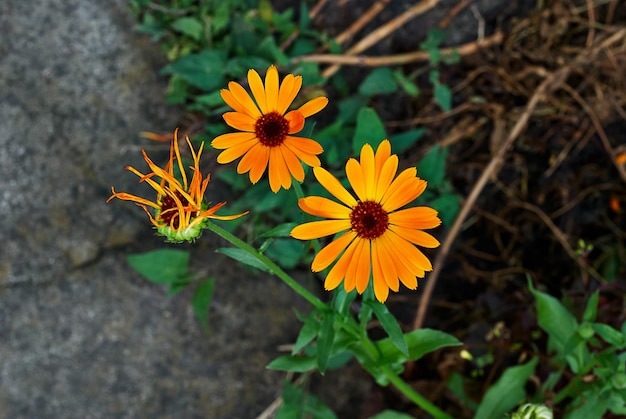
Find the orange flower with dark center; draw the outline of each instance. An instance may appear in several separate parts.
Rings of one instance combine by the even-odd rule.
[[[145,175],[129,165],[125,168],[140,177],[140,182],[147,182],[158,193],[154,201],[123,192],[116,192],[112,186],[112,195],[108,198],[107,202],[115,198],[134,202],[147,213],[151,222],[157,229],[158,234],[165,236],[170,242],[192,241],[199,237],[209,219],[231,220],[242,216],[247,213],[223,216],[215,215],[216,211],[223,207],[227,203],[223,202],[211,207],[203,200],[210,178],[209,174],[203,179],[199,165],[204,143],[195,152],[188,136],[186,140],[192,155],[193,165],[189,167],[193,173],[190,180],[187,176],[180,153],[176,131],[171,142],[169,158],[165,168],[158,167],[142,149],[143,156],[151,171]],[[180,181],[173,172],[176,165],[180,174]],[[154,208],[154,215],[149,211],[148,207]],[[160,182],[155,182],[154,177],[160,178]]]
[[[248,80],[253,97],[238,83],[230,82],[227,89],[222,89],[220,93],[223,99],[235,112],[225,112],[223,116],[226,123],[241,132],[223,134],[215,138],[210,144],[215,148],[223,150],[217,157],[217,161],[222,164],[229,163],[241,157],[236,170],[240,174],[249,172],[250,181],[256,184],[268,168],[270,188],[275,193],[281,188],[290,189],[293,176],[299,183],[304,180],[304,172],[302,162],[313,167],[321,165],[318,156],[324,150],[314,139],[292,136],[303,129],[306,118],[322,110],[328,103],[327,97],[318,97],[310,100],[296,110],[286,112],[302,87],[302,77],[288,74],[280,84],[277,68],[272,65],[267,71],[264,83],[256,71],[252,69],[248,71]]]
[[[337,234],[336,238],[316,254],[311,267],[314,272],[320,272],[336,261],[326,277],[324,285],[327,290],[335,289],[343,280],[345,290],[349,292],[355,289],[362,294],[372,279],[375,297],[381,302],[386,301],[390,290],[398,291],[400,281],[409,289],[417,289],[417,278],[432,270],[431,262],[416,246],[431,248],[439,246],[437,239],[422,230],[438,227],[441,223],[436,210],[428,207],[401,208],[422,194],[428,183],[416,176],[416,167],[406,169],[397,176],[398,155],[391,155],[390,141],[384,140],[375,152],[368,143],[362,148],[359,161],[351,158],[346,165],[347,178],[355,193],[356,199],[331,173],[320,167],[312,169],[316,178],[324,188],[341,202],[318,196],[304,197],[297,202],[304,212],[328,219],[303,224],[295,227],[291,232],[292,237],[303,240],[309,240]]]

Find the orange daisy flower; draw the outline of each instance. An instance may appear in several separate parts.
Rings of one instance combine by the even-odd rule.
[[[375,296],[381,302],[386,302],[390,289],[398,292],[400,281],[409,289],[417,289],[417,277],[424,277],[426,271],[433,270],[430,261],[415,245],[431,248],[439,246],[438,240],[422,230],[436,227],[441,224],[437,211],[428,207],[400,208],[417,198],[426,188],[427,182],[416,176],[417,171],[414,167],[403,170],[396,178],[398,155],[391,155],[391,146],[389,140],[383,140],[375,153],[368,143],[361,149],[360,162],[353,158],[346,163],[346,173],[349,182],[356,194],[356,198],[328,171],[320,167],[313,168],[314,174],[321,185],[341,203],[317,195],[300,199],[298,203],[303,212],[330,219],[306,223],[295,227],[290,235],[303,241],[342,233],[316,255],[312,263],[312,271],[320,272],[337,260],[325,279],[324,287],[328,290],[334,289],[343,281],[345,290],[349,292],[355,289],[361,294],[366,290],[372,276]]]
[[[112,186],[112,195],[107,199],[107,203],[115,198],[134,202],[146,212],[159,235],[165,236],[169,242],[193,241],[199,236],[209,219],[231,220],[242,216],[247,213],[225,216],[216,215],[215,212],[227,203],[223,202],[211,207],[204,201],[204,195],[210,179],[209,173],[204,180],[200,171],[199,164],[204,142],[200,146],[199,150],[195,152],[188,137],[186,141],[192,154],[193,164],[190,168],[193,172],[190,182],[185,171],[180,154],[177,135],[176,131],[171,142],[169,158],[165,168],[160,168],[147,156],[146,152],[142,150],[143,157],[152,171],[146,175],[129,165],[125,168],[140,177],[140,182],[145,181],[157,191],[157,198],[153,201],[123,192],[116,192]],[[182,182],[177,179],[174,174],[175,161],[178,168]],[[154,217],[147,207],[153,208],[155,213]],[[157,183],[153,178],[155,177],[162,179]]]
[[[296,110],[286,113],[302,86],[302,77],[288,74],[279,86],[279,76],[276,67],[272,65],[267,71],[264,84],[258,73],[252,69],[248,71],[248,81],[253,99],[239,83],[230,82],[227,89],[221,89],[221,97],[235,112],[226,112],[223,116],[226,124],[242,132],[224,134],[217,137],[211,143],[212,147],[225,150],[217,156],[217,161],[222,164],[229,163],[241,157],[236,170],[240,174],[248,172],[250,180],[253,184],[258,182],[268,166],[269,182],[272,192],[278,192],[281,188],[290,189],[292,176],[299,182],[304,181],[304,172],[301,162],[313,167],[321,165],[318,156],[323,150],[319,143],[311,139],[291,135],[299,132],[303,129],[306,118],[322,110],[328,103],[327,97],[318,97],[310,100]]]

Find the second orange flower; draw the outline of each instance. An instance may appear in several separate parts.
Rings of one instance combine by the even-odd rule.
[[[257,183],[267,168],[270,187],[273,192],[278,192],[281,188],[290,189],[292,177],[301,183],[304,179],[304,170],[301,163],[315,167],[320,165],[319,155],[323,150],[320,144],[309,138],[292,136],[303,129],[306,118],[317,113],[327,105],[328,101],[327,97],[318,97],[310,100],[297,109],[287,112],[302,86],[302,77],[289,74],[279,84],[279,73],[273,64],[267,71],[264,82],[256,71],[252,69],[248,72],[248,81],[252,96],[238,82],[229,82],[228,88],[221,91],[222,98],[235,112],[225,112],[223,116],[226,123],[241,132],[223,134],[215,138],[211,144],[214,148],[224,150],[217,156],[217,161],[222,164],[229,163],[241,157],[237,167],[237,173],[249,173],[251,183]]]

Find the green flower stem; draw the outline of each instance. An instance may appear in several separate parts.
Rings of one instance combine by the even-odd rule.
[[[269,270],[275,274],[287,285],[318,309],[328,311],[330,307],[297,282],[270,259],[250,245],[235,236],[214,223],[208,223],[207,228],[232,244],[248,253],[266,266]],[[437,419],[453,419],[448,415],[439,409],[425,398],[415,391],[386,365],[379,367],[390,382],[410,400]],[[379,357],[379,352],[376,346],[365,333],[360,332],[358,325],[352,325],[335,316],[335,321],[350,334],[359,338],[359,341],[369,357],[375,362]]]
[[[434,405],[428,400],[418,393],[388,367],[387,365],[379,367],[392,384],[407,397],[417,405],[437,419],[451,419],[453,418],[441,410]]]
[[[328,306],[318,298],[283,271],[278,265],[266,256],[256,250],[256,249],[214,223],[209,222],[207,228],[212,231],[235,246],[247,252],[261,262],[297,293],[299,294],[317,308],[323,310],[328,310]]]

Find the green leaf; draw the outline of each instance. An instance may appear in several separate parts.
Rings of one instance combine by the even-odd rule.
[[[197,286],[192,299],[192,306],[195,314],[204,329],[208,328],[207,317],[212,299],[213,295],[215,280],[211,278],[203,281]]]
[[[417,360],[429,353],[441,348],[451,346],[457,346],[462,344],[458,339],[453,336],[437,330],[429,329],[419,329],[404,334],[404,339],[408,347],[408,357],[400,351],[390,338],[387,338],[377,341],[376,344],[381,354],[380,363],[385,364],[403,362],[407,360]]]
[[[282,394],[283,404],[277,412],[275,418],[276,419],[308,418],[313,419],[336,419],[337,417],[328,406],[323,403],[316,397],[310,394],[286,381],[285,381]]]
[[[204,27],[202,23],[197,19],[192,17],[184,17],[176,20],[171,24],[172,29],[183,34],[188,36],[197,41],[199,41],[203,37],[204,31]]]
[[[262,271],[271,273],[270,269],[258,259],[247,252],[239,248],[220,248],[216,250],[216,252],[224,254],[246,265],[253,267]]]
[[[411,419],[414,417],[403,413],[391,410],[386,410],[374,416],[370,417],[370,419]]]
[[[314,356],[302,355],[285,355],[280,357],[279,357],[269,363],[266,368],[276,370],[301,373],[313,370],[317,364],[316,358]]]
[[[404,75],[401,70],[396,70],[393,74],[395,79],[403,90],[410,96],[414,97],[419,95],[420,91],[418,86],[411,80]]]
[[[590,297],[587,303],[583,317],[583,322],[591,322],[595,321],[597,313],[598,302],[599,296],[599,291],[595,291]]]
[[[526,364],[507,368],[497,382],[495,382],[487,391],[476,412],[474,418],[479,419],[501,419],[508,412],[524,399],[525,395],[524,387],[526,382],[533,373],[538,362],[538,358],[534,358]]]
[[[367,107],[359,110],[355,131],[352,142],[353,146],[353,154],[358,156],[364,144],[369,143],[375,150],[382,140],[386,139],[387,135],[383,123],[374,109]]]
[[[460,209],[460,198],[455,194],[450,193],[446,193],[430,201],[430,206],[437,210],[441,219],[443,224],[447,226],[451,226]]]
[[[418,140],[422,137],[426,130],[422,128],[418,128],[411,130],[398,134],[392,135],[389,139],[392,145],[393,153],[402,153],[416,144]]]
[[[317,341],[317,364],[319,371],[323,374],[327,368],[329,359],[332,353],[334,337],[335,336],[334,323],[334,313],[330,312],[323,313]]]
[[[304,242],[288,238],[277,238],[270,244],[265,253],[269,258],[277,262],[283,268],[291,269],[295,267],[300,260],[304,250]]]
[[[434,85],[434,98],[436,103],[441,107],[443,111],[448,112],[452,109],[452,91],[447,85],[437,82]]]
[[[188,251],[173,249],[158,249],[141,254],[132,254],[127,256],[127,261],[134,269],[151,282],[168,285],[180,282],[188,277],[188,268],[190,256]]]
[[[437,145],[435,145],[422,159],[417,165],[419,177],[425,179],[428,183],[429,188],[438,188],[443,184],[445,177],[447,151],[447,148],[442,148]]]
[[[398,89],[398,85],[392,71],[387,67],[380,67],[372,71],[365,79],[359,87],[358,92],[363,95],[367,96],[371,96],[379,94],[386,94],[393,93]]]
[[[277,226],[265,232],[259,236],[259,238],[282,237],[290,237],[290,233],[292,229],[298,225],[298,223],[288,222],[290,223],[284,223]]]
[[[224,71],[225,61],[223,52],[219,50],[211,50],[207,49],[197,54],[189,54],[166,66],[162,70],[162,74],[174,74],[185,80],[195,86],[207,91],[211,91],[219,88],[225,86]]]
[[[364,304],[370,307],[380,322],[381,325],[393,343],[404,355],[409,356],[408,348],[401,329],[395,317],[391,314],[386,306],[377,301],[366,301]]]
[[[343,287],[337,287],[333,292],[332,306],[335,311],[340,314],[347,315],[349,311],[350,306],[356,298],[357,294],[356,290],[347,293]]]
[[[535,289],[530,278],[528,280],[530,292],[535,296],[536,300],[538,323],[541,328],[548,333],[551,341],[558,353],[562,353],[566,344],[572,335],[577,331],[578,325],[576,320],[572,314],[555,298],[549,295]]]
[[[605,324],[596,323],[592,325],[593,330],[604,340],[611,345],[616,347],[621,350],[626,346],[626,340],[623,334],[619,331]]]
[[[306,318],[297,338],[292,351],[292,355],[298,352],[308,345],[318,335],[320,327],[320,323],[319,318],[320,312],[317,310],[315,310]]]

